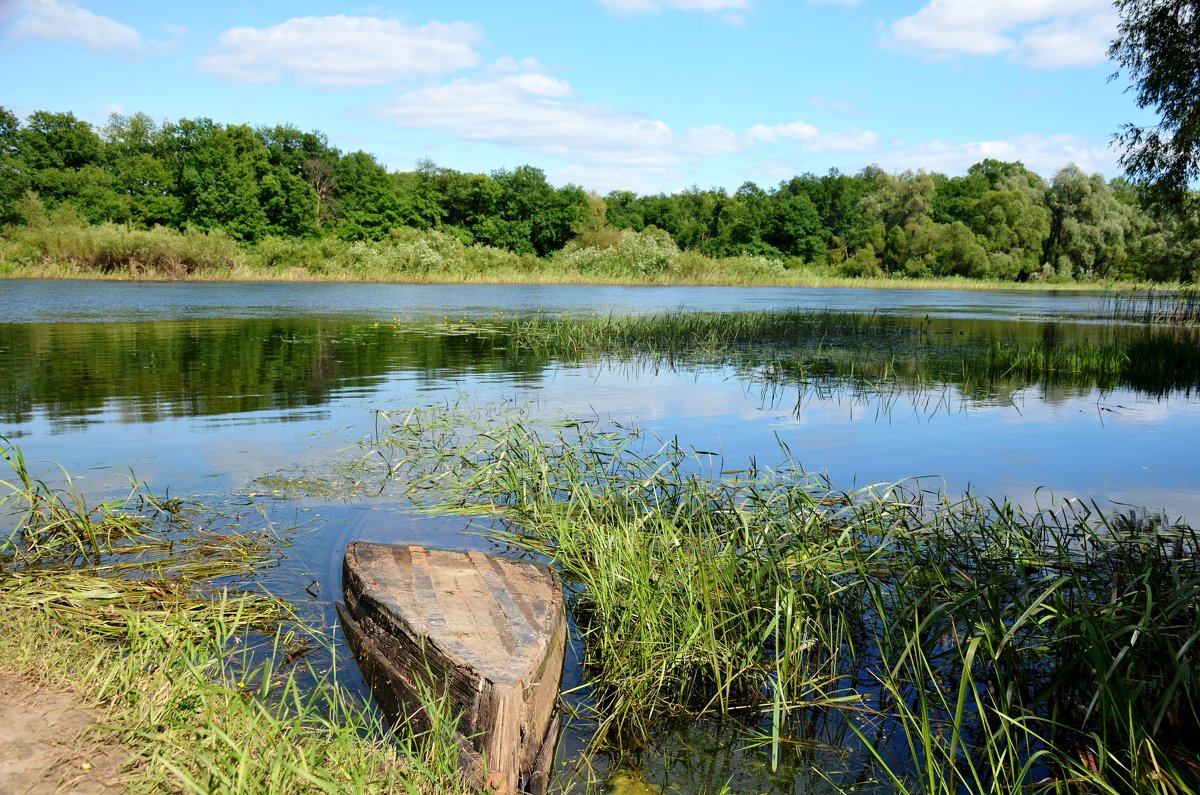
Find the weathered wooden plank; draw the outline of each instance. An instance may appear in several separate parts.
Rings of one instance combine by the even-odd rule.
[[[559,723],[558,697],[565,651],[566,625],[561,586],[552,570],[541,564],[491,556],[478,552],[355,542],[347,546],[343,574],[344,605],[337,605],[346,635],[377,700],[391,719],[425,722],[415,693],[422,683],[448,698],[452,710],[459,716],[465,772],[473,784],[482,786],[486,769],[493,784],[509,793],[543,791],[548,780]]]

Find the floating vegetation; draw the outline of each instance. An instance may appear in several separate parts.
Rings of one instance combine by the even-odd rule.
[[[1200,536],[1186,524],[1135,512],[1111,515],[1071,501],[1027,513],[1007,503],[948,499],[905,483],[841,494],[781,451],[781,465],[729,471],[716,457],[656,442],[624,429],[577,423],[555,432],[523,421],[469,428],[470,418],[434,408],[409,414],[380,440],[381,457],[396,461],[388,473],[429,510],[493,517],[485,533],[510,547],[551,559],[568,582],[599,739],[613,753],[636,753],[663,722],[720,717],[745,725],[745,742],[766,746],[774,766],[817,724],[836,724],[857,739],[856,764],[827,776],[838,790],[874,780],[883,792],[1193,792],[1200,779]]]

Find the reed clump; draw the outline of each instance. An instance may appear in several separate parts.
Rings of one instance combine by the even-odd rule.
[[[550,558],[568,582],[595,711],[605,741],[616,747],[645,740],[662,719],[750,715],[747,741],[768,744],[775,764],[787,742],[830,711],[857,736],[859,767],[836,787],[873,777],[883,790],[911,792],[1192,792],[1200,780],[1200,537],[1188,525],[1138,513],[1108,515],[1071,502],[1028,513],[1006,503],[949,500],[905,484],[839,494],[784,453],[781,466],[729,472],[710,455],[646,441],[620,428],[535,429],[521,419],[467,433],[464,419],[433,410],[394,424],[379,449],[384,457],[404,452],[389,473],[430,509],[493,517],[487,534],[517,549]]]
[[[1138,290],[1114,293],[1109,296],[1107,303],[1109,319],[1153,325],[1193,326],[1200,324],[1200,286],[1187,285],[1175,290]]]
[[[572,359],[593,356],[671,365],[684,361],[730,366],[749,379],[770,384],[849,385],[858,390],[923,392],[935,384],[958,384],[965,393],[983,392],[1011,385],[1050,384],[1107,389],[1126,386],[1155,395],[1200,385],[1200,346],[1190,330],[1163,330],[1129,335],[1114,341],[1047,341],[958,334],[909,318],[831,311],[787,310],[754,312],[673,311],[640,316],[526,317],[477,328],[516,354]]]

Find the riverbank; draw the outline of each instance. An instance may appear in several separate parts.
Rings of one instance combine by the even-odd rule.
[[[65,791],[87,795],[113,795],[124,792],[128,777],[122,774],[122,763],[129,754],[128,749],[105,740],[101,715],[80,706],[84,699],[78,692],[68,692],[40,686],[36,680],[18,676],[0,669],[0,792],[19,792],[28,795],[53,795]]]
[[[1121,281],[1080,281],[1047,276],[1020,282],[960,277],[909,277],[882,273],[852,275],[841,265],[747,256],[716,258],[676,248],[669,238],[647,232],[623,234],[613,246],[586,249],[573,245],[544,258],[461,241],[438,231],[397,230],[389,240],[349,242],[330,238],[312,239],[267,238],[254,245],[242,245],[220,232],[137,230],[106,223],[98,226],[48,226],[8,228],[0,238],[0,279],[98,279],[122,281],[191,281],[366,282],[420,284],[487,284],[848,288],[991,290],[1106,290],[1169,289],[1178,285]]]

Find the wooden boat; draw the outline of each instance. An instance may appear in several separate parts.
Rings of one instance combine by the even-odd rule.
[[[419,546],[353,542],[346,547],[343,570],[344,604],[337,605],[342,626],[375,698],[392,721],[415,721],[418,728],[429,728],[416,694],[421,687],[446,698],[459,723],[461,757],[468,784],[510,794],[545,792],[552,763],[560,718],[558,703],[566,639],[566,624],[561,585],[553,571],[545,565],[487,555],[481,552],[429,549]]]

